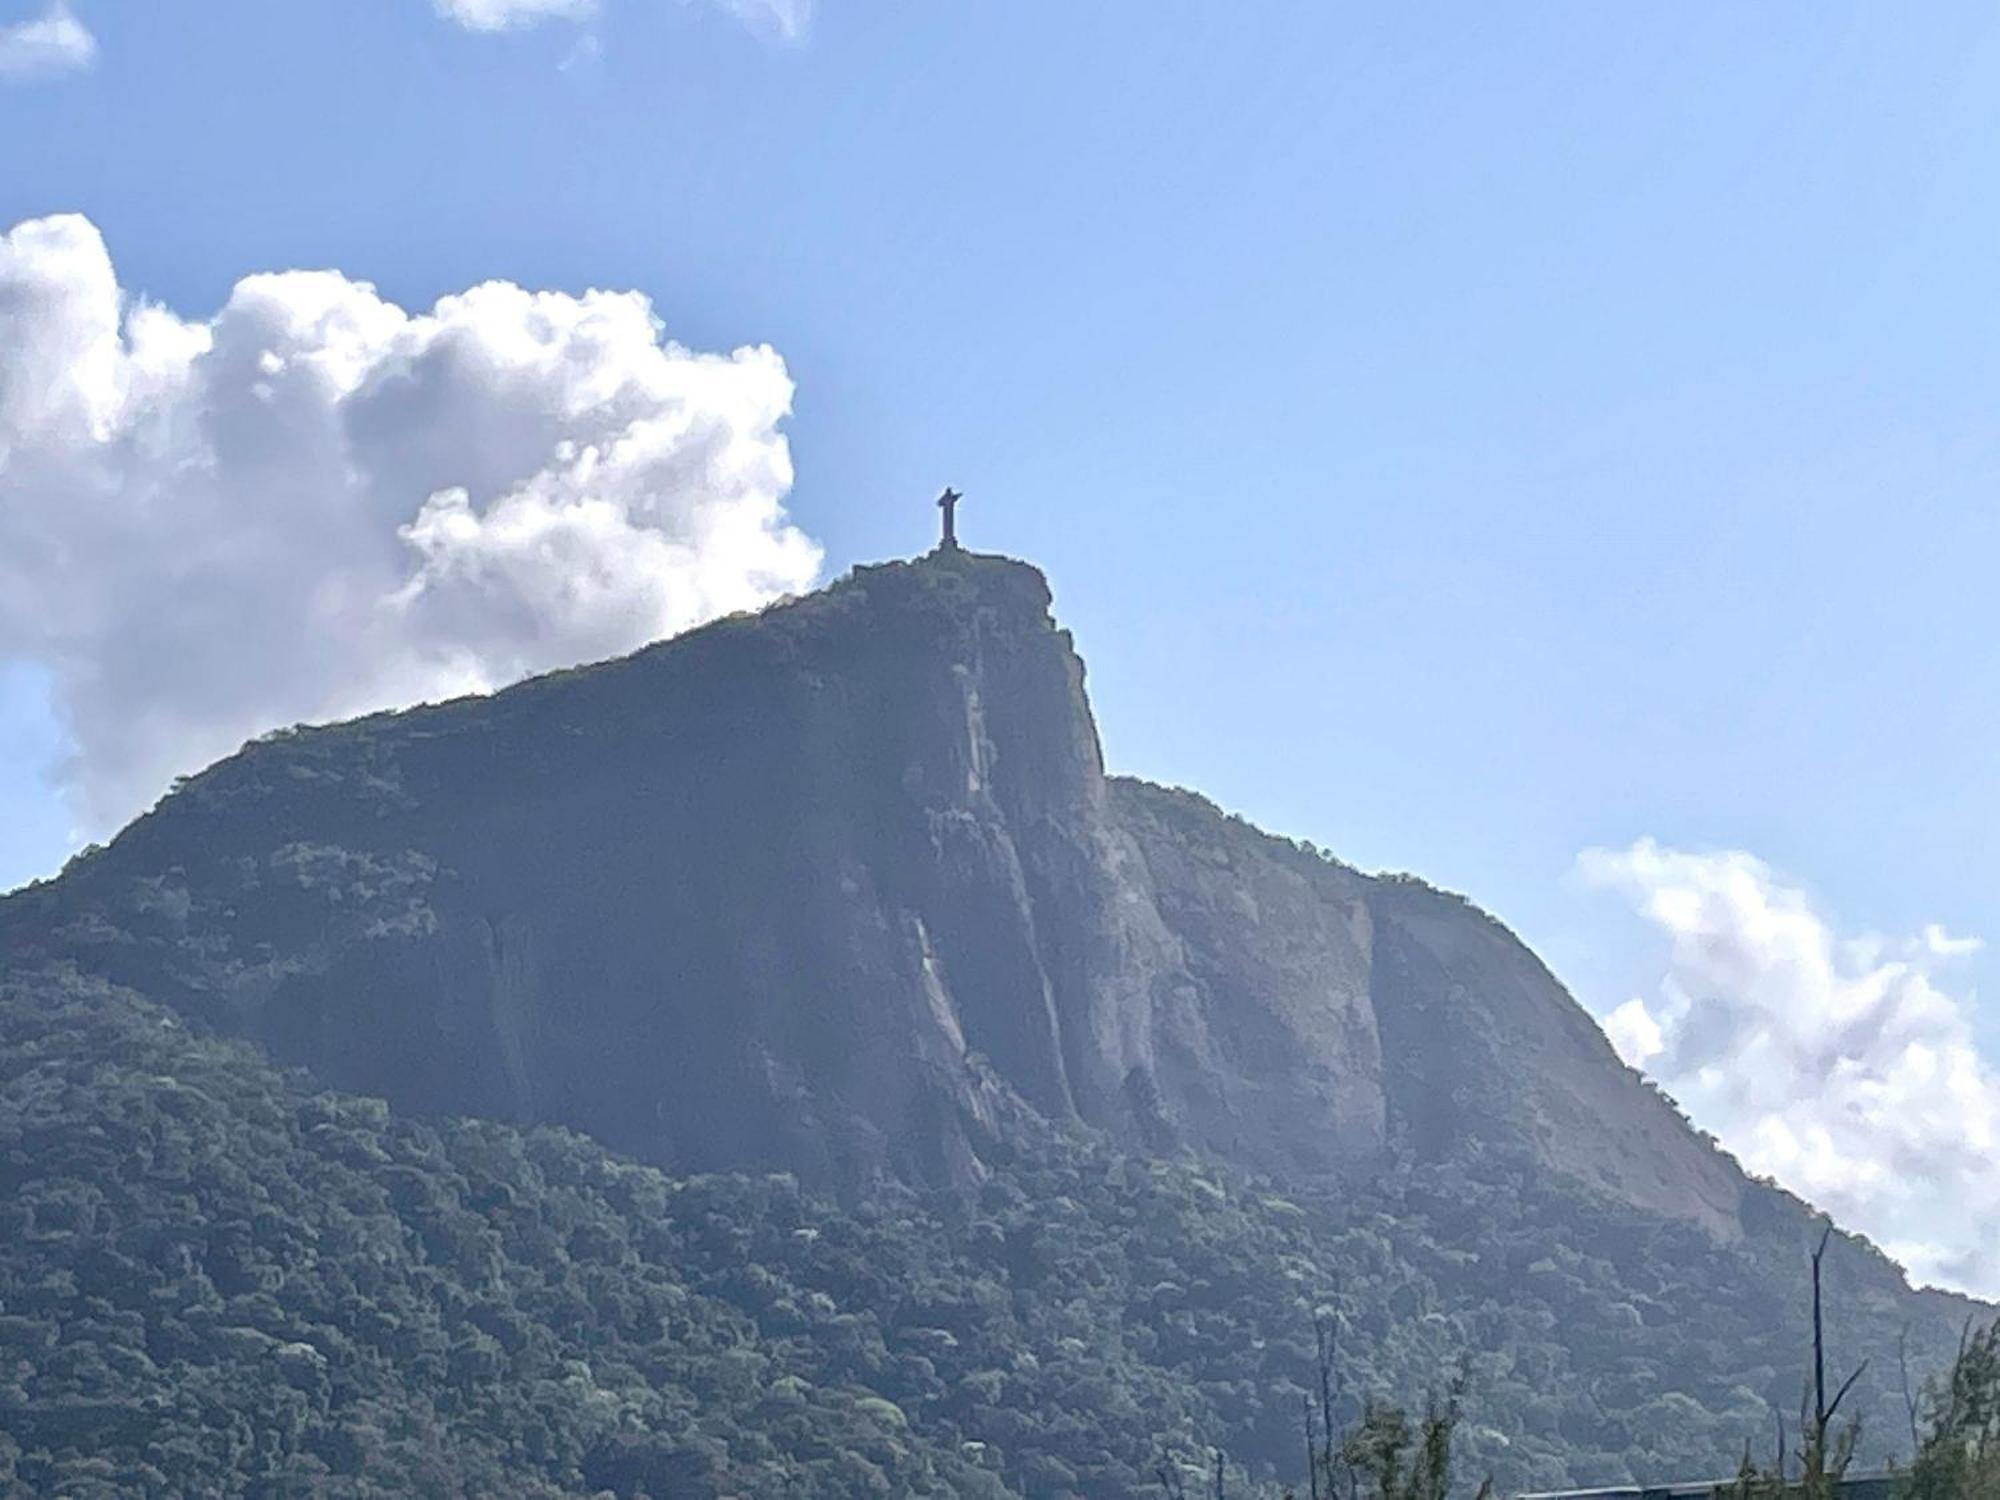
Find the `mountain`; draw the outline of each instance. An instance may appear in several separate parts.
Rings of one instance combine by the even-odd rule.
[[[249,1482],[369,1492],[674,1494],[799,1493],[1138,1494],[1162,1455],[1224,1445],[1257,1483],[1286,1474],[1318,1310],[1340,1309],[1344,1402],[1380,1385],[1408,1393],[1470,1360],[1474,1459],[1538,1485],[1732,1463],[1795,1396],[1805,1205],[1746,1176],[1613,1054],[1598,1028],[1525,947],[1471,904],[1409,879],[1371,877],[1175,791],[1106,775],[1078,657],[1036,569],[1008,559],[943,550],[616,660],[472,699],[267,737],[182,785],[112,842],[0,905],[0,1170],[11,1207],[0,1250],[0,1481],[83,1483],[98,1458],[169,1492]],[[1912,1290],[1865,1242],[1841,1242],[1842,1325],[1876,1369],[1859,1398],[1893,1438],[1895,1351],[1904,1329],[1919,1370],[1945,1355],[1970,1302]]]
[[[1529,1142],[1545,1164],[1726,1236],[1737,1231],[1740,1178],[1613,1054],[1596,1026],[1520,943],[1466,904],[1409,881],[1375,879],[1227,818],[1196,797],[1106,776],[1078,659],[1037,570],[1007,559],[943,550],[917,562],[862,569],[827,591],[614,661],[474,700],[272,737],[191,780],[102,852],[0,907],[0,940],[18,957],[67,960],[265,1046],[328,1081],[422,1111],[570,1124],[631,1155],[681,1171],[770,1167],[851,1192],[881,1179],[967,1185],[1011,1115],[1085,1123],[1136,1149],[1191,1147],[1259,1171],[1316,1173],[1379,1160],[1399,1146],[1433,1159],[1475,1139]]]

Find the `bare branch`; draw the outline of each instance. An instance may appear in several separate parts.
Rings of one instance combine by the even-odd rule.
[[[1843,1400],[1869,1366],[1869,1361],[1864,1360],[1839,1388],[1826,1412],[1826,1420],[1830,1422]]]
[[[1320,1483],[1320,1463],[1315,1433],[1315,1414],[1312,1398],[1308,1395],[1302,1398],[1310,1496],[1310,1500],[1321,1500]]]
[[[1829,1413],[1826,1402],[1822,1290],[1822,1263],[1832,1232],[1832,1225],[1829,1221],[1811,1257],[1813,1302],[1812,1307],[1814,1364],[1813,1380],[1815,1429],[1823,1444]]]
[[[1908,1358],[1909,1327],[1906,1323],[1899,1334],[1898,1352],[1901,1389],[1906,1410],[1912,1446],[1912,1459],[1922,1448],[1919,1426],[1919,1413],[1918,1402],[1911,1382]]]

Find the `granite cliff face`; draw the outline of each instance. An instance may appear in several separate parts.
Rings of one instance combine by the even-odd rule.
[[[1191,1146],[1276,1175],[1325,1173],[1398,1155],[1504,1150],[1726,1237],[1738,1232],[1742,1177],[1617,1060],[1595,1026],[1517,940],[1467,904],[1407,880],[1371,878],[1225,816],[1196,796],[1105,776],[1080,662],[1035,569],[1004,558],[945,552],[857,572],[823,592],[601,665],[546,677],[493,696],[271,737],[191,780],[104,850],[0,904],[0,954],[10,966],[62,961],[140,990],[347,1087],[418,1110],[564,1122],[676,1170],[774,1166],[850,1190],[885,1175],[938,1184],[975,1181],[1020,1130],[1076,1119],[1149,1151]]]

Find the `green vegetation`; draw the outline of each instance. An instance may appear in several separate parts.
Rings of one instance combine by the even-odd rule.
[[[2000,1493],[2000,1321],[1977,1330],[1969,1327],[1951,1371],[1929,1382],[1918,1410],[1912,1412],[1917,1444],[1906,1493],[1907,1500],[1989,1500]]]
[[[1315,1382],[1314,1312],[1343,1309],[1334,1419],[1370,1431],[1362,1397],[1422,1391],[1432,1372],[1464,1365],[1463,1464],[1512,1488],[1709,1472],[1769,1425],[1800,1346],[1795,1243],[1723,1244],[1501,1161],[1402,1169],[1365,1189],[1288,1189],[1193,1163],[1135,1160],[1079,1136],[1025,1144],[970,1196],[888,1190],[843,1210],[776,1176],[665,1177],[563,1130],[412,1120],[275,1069],[244,1044],[200,1036],[166,1010],[72,972],[0,978],[0,1494],[668,1495],[1131,1495],[1155,1493],[1163,1457],[1205,1470],[1222,1449],[1231,1494],[1269,1493],[1302,1477],[1300,1411]],[[1848,1344],[1892,1345],[1910,1302],[1860,1246],[1835,1244],[1856,1305],[1842,1314]],[[1975,1449],[1994,1407],[1968,1392],[1946,1426]],[[1915,1349],[1926,1361],[1952,1335],[1941,1323]]]
[[[1911,1398],[1909,1416],[1913,1458],[1893,1467],[1887,1483],[1896,1500],[1991,1500],[2000,1495],[2000,1322],[1977,1331],[1968,1324],[1965,1342],[1951,1369],[1927,1382],[1921,1399]],[[1775,1463],[1761,1466],[1746,1456],[1736,1480],[1717,1491],[1718,1500],[1837,1500],[1852,1469],[1862,1424],[1853,1420],[1838,1424],[1809,1410],[1802,1416],[1802,1439],[1793,1453],[1782,1453]]]
[[[1909,1391],[1907,1364],[1903,1370],[1911,1452],[1909,1464],[1897,1464],[1886,1482],[1897,1500],[1991,1500],[2000,1495],[2000,1321],[1979,1329],[1968,1321],[1950,1369],[1926,1382],[1921,1400]],[[1737,1479],[1717,1491],[1718,1500],[1838,1500],[1846,1489],[1860,1441],[1861,1423],[1858,1417],[1839,1418],[1842,1405],[1867,1368],[1865,1362],[1836,1387],[1828,1385],[1823,1263],[1833,1231],[1827,1229],[1812,1255],[1812,1331],[1811,1371],[1802,1396],[1796,1452],[1785,1452],[1785,1433],[1780,1426],[1776,1462],[1760,1467],[1746,1451]]]
[[[1414,1425],[1401,1405],[1371,1397],[1365,1403],[1361,1418],[1337,1441],[1329,1438],[1309,1452],[1308,1483],[1312,1500],[1338,1500],[1447,1500],[1453,1491],[1453,1459],[1464,1385],[1460,1380],[1444,1398],[1433,1392],[1428,1396],[1422,1417]],[[1494,1486],[1489,1478],[1478,1485],[1477,1500],[1490,1500]]]

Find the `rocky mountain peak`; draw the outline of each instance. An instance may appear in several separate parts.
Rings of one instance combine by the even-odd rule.
[[[12,958],[67,960],[256,1040],[329,1081],[418,1110],[569,1123],[642,1158],[682,1169],[769,1167],[848,1189],[882,1178],[966,1184],[1020,1131],[1079,1121],[1142,1150],[1199,1149],[1273,1174],[1326,1174],[1401,1156],[1498,1149],[1593,1182],[1613,1195],[1734,1234],[1742,1178],[1616,1059],[1593,1023],[1513,937],[1464,903],[1411,882],[1377,880],[1225,816],[1198,797],[1107,776],[1077,654],[1038,569],[1011,559],[943,547],[917,560],[860,568],[827,589],[598,665],[550,675],[492,695],[269,737],[188,782],[105,850],[0,905],[0,936]]]

